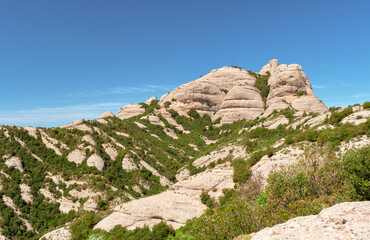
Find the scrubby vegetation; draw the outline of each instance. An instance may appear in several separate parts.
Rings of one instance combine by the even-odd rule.
[[[330,147],[315,147],[307,149],[305,157],[299,164],[273,174],[269,177],[267,187],[260,193],[258,180],[254,179],[241,186],[239,190],[233,190],[225,191],[225,199],[221,199],[221,204],[215,211],[207,212],[200,217],[188,221],[186,225],[178,230],[179,234],[187,234],[193,236],[197,239],[231,239],[237,235],[249,233],[284,222],[293,217],[313,214],[317,214],[324,208],[345,201],[369,200],[370,180],[370,163],[368,157],[370,153],[370,147],[365,147],[359,150],[348,152],[345,156],[335,158]]]
[[[188,118],[171,109],[171,102],[164,103],[167,110],[182,130],[171,124],[160,114],[158,101],[153,101],[149,104],[141,104],[145,110],[144,114],[124,120],[113,117],[107,118],[109,125],[96,121],[83,121],[91,131],[61,128],[41,129],[48,137],[58,142],[53,145],[60,150],[61,155],[46,147],[40,130],[36,132],[36,137],[31,136],[24,128],[5,126],[0,128],[0,183],[2,187],[0,191],[0,226],[3,235],[10,239],[37,239],[45,233],[70,222],[74,239],[216,239],[230,239],[239,234],[249,233],[300,215],[315,214],[325,207],[342,201],[369,200],[369,147],[334,158],[334,153],[343,141],[347,142],[354,138],[364,135],[370,136],[370,120],[357,125],[340,122],[354,111],[351,106],[342,110],[331,108],[331,115],[319,126],[311,127],[305,122],[318,115],[314,113],[305,113],[306,120],[292,128],[292,124],[302,119],[295,117],[295,111],[289,108],[272,112],[269,116],[249,121],[242,120],[218,126],[219,120],[212,121],[209,115],[200,115],[194,108],[187,112]],[[218,201],[205,192],[201,196],[202,202],[209,208],[203,216],[189,221],[186,226],[176,231],[162,222],[155,226],[151,232],[147,227],[130,231],[122,227],[115,227],[110,233],[91,230],[97,221],[108,212],[113,201],[129,201],[128,196],[138,198],[157,194],[167,189],[153,173],[144,167],[128,171],[122,170],[122,159],[127,155],[138,166],[142,160],[150,165],[160,174],[175,183],[175,176],[180,168],[188,168],[191,176],[219,164],[230,162],[234,170],[235,189],[223,189],[224,196]],[[265,156],[271,157],[278,151],[290,145],[299,146],[314,145],[312,149],[307,150],[305,160],[296,166],[270,176],[268,185],[264,190],[260,189],[261,183],[251,175],[251,167]],[[223,146],[234,143],[243,145],[248,155],[246,159],[233,159],[232,151],[225,159],[218,159],[208,166],[197,168],[191,164],[197,158]],[[91,189],[102,194],[97,199],[97,213],[86,212],[82,208],[87,199],[74,197],[69,193],[73,190],[83,190]],[[41,194],[41,190],[47,190],[54,199],[63,198],[79,204],[79,208],[63,214],[59,209],[60,204]],[[67,160],[68,153],[76,149],[84,149],[87,158],[79,165]],[[273,129],[263,127],[264,122],[282,115],[289,119],[289,123]],[[101,171],[87,165],[86,159],[95,153],[103,159],[105,168]],[[268,93],[268,74],[264,76],[257,75],[259,88],[265,99]],[[21,160],[23,171],[5,165],[5,159],[16,156]],[[31,187],[30,195],[34,201],[27,202],[22,198],[21,183]],[[118,153],[113,161],[102,144],[110,144]],[[163,122],[164,126],[152,124],[147,118],[148,114],[156,116]],[[91,136],[96,145],[82,139],[87,135]],[[14,207],[5,202],[8,198],[12,200]],[[59,176],[61,181],[56,181],[50,176]],[[27,229],[26,219],[34,229]],[[365,109],[369,107],[367,102],[362,105]],[[168,131],[174,133],[175,137],[169,136]],[[75,181],[82,181],[81,186]]]
[[[266,107],[266,100],[270,90],[270,86],[268,84],[268,80],[270,76],[270,74],[268,71],[265,75],[259,76],[256,79],[256,83],[255,83],[257,88],[260,92],[262,98],[265,103],[265,109]]]

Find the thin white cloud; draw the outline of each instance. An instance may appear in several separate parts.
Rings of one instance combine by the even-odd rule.
[[[351,96],[354,98],[363,98],[370,97],[370,93],[364,93],[362,94],[358,94]]]
[[[128,104],[126,103],[116,103],[101,103],[86,105],[75,105],[62,107],[48,108],[39,108],[24,110],[4,111],[0,111],[0,125],[6,125],[29,126],[42,126],[46,127],[55,126],[59,126],[76,120],[83,119],[95,119],[99,117],[104,112],[109,110],[114,111],[118,111],[119,108]]]
[[[160,90],[168,91],[172,89],[174,89],[173,88],[169,86],[157,85],[145,85],[141,87],[118,87],[105,90],[88,90],[69,94],[70,97],[89,97],[101,95],[121,94],[136,93],[143,93],[154,92]]]

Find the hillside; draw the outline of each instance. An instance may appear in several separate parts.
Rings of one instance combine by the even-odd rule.
[[[199,230],[196,221],[203,222],[219,212],[223,218],[222,206],[227,196],[237,201],[249,182],[259,175],[259,186],[251,196],[257,196],[269,182],[269,173],[306,159],[305,149],[326,146],[331,154],[340,157],[346,154],[348,149],[369,149],[370,123],[370,107],[368,102],[344,108],[327,108],[314,93],[309,80],[299,65],[279,65],[277,60],[272,60],[257,73],[231,66],[213,70],[201,78],[178,87],[160,98],[150,98],[144,103],[127,105],[116,114],[107,111],[97,120],[80,120],[58,128],[44,128],[0,126],[0,226],[3,239],[38,239],[43,236],[48,239],[86,239],[94,233],[109,239],[117,234],[123,239],[146,239],[139,235],[150,234],[148,227],[168,232],[161,239],[178,229],[177,236],[183,232],[194,237]],[[323,208],[339,202],[358,200],[357,195],[350,198],[338,198],[325,202],[313,212],[297,213],[273,222],[278,223],[291,217],[316,213]],[[249,231],[232,231],[223,237],[228,239]],[[368,167],[368,157],[364,163]]]

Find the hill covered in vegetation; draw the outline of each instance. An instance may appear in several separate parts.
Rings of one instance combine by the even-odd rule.
[[[228,67],[212,71],[204,77],[184,85],[165,95],[159,100],[151,98],[144,103],[130,105],[122,108],[117,115],[107,112],[97,120],[82,120],[57,128],[44,128],[0,126],[0,227],[3,239],[38,239],[43,236],[48,239],[231,239],[241,234],[248,234],[285,221],[293,217],[319,213],[323,208],[345,201],[369,200],[369,166],[370,106],[368,102],[344,108],[327,108],[314,94],[308,79],[298,65],[280,65],[275,61],[270,61],[259,74],[234,67]]]

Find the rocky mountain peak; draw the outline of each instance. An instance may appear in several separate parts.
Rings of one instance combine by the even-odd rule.
[[[270,73],[274,71],[279,65],[279,61],[277,59],[273,59],[269,61],[269,63],[264,66],[259,73],[262,75],[266,74],[267,72],[271,72]]]

